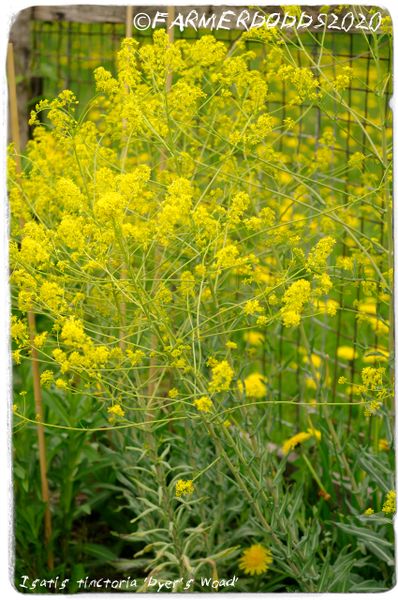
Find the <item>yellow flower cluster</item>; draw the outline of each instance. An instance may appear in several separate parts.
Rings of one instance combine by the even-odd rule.
[[[192,480],[185,480],[179,479],[176,484],[175,493],[176,496],[179,497],[187,495],[191,495],[194,492],[195,488]]]
[[[194,401],[193,403],[197,410],[201,412],[207,413],[211,412],[214,408],[213,403],[209,397],[207,396],[202,396]]]
[[[305,304],[310,299],[311,289],[310,283],[306,279],[301,279],[291,284],[285,293],[282,299],[284,305],[281,310],[282,322],[287,327],[291,327],[299,325],[301,320],[301,314]]]
[[[382,511],[387,514],[395,514],[396,510],[396,493],[393,489],[387,493],[387,495],[385,501],[382,508]]]
[[[234,376],[234,371],[230,364],[229,364],[227,360],[220,361],[216,361],[211,368],[211,380],[209,384],[209,391],[212,393],[227,391],[230,389],[230,385],[232,380]]]
[[[112,421],[117,417],[123,417],[125,416],[125,412],[122,407],[118,404],[115,404],[110,407],[109,406],[107,410],[110,416],[108,420]]]

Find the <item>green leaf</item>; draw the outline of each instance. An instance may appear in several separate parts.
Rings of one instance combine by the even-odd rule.
[[[87,554],[96,558],[100,559],[104,562],[112,562],[118,559],[117,555],[116,555],[108,548],[104,546],[98,544],[92,543],[86,543],[82,545],[82,550]]]

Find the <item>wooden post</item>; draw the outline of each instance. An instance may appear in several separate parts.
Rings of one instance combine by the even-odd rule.
[[[29,105],[31,98],[31,75],[30,71],[31,63],[31,28],[32,8],[21,10],[13,23],[10,30],[9,41],[13,43],[13,52],[15,69],[20,76],[16,84],[17,96],[17,103],[19,119],[19,142],[24,148],[29,136],[29,129],[27,116]],[[11,130],[9,127],[9,139],[11,139]]]
[[[48,568],[52,571],[54,567],[53,553],[50,546],[52,531],[52,526],[51,513],[49,505],[49,489],[47,475],[47,466],[45,436],[43,421],[43,410],[38,357],[37,350],[34,345],[34,338],[36,334],[35,315],[30,309],[27,314],[30,344],[35,410],[38,419],[37,428],[42,499],[45,504],[44,521],[44,542],[47,548],[47,560]],[[21,154],[20,137],[18,115],[16,83],[13,44],[9,42],[8,46],[7,63],[7,74],[9,98],[9,108],[11,135],[15,150],[17,171],[21,174]]]
[[[132,37],[132,30],[133,10],[133,6],[127,6],[126,13],[126,37]]]

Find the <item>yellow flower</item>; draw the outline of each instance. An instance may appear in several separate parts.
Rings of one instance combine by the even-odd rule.
[[[381,368],[367,367],[362,370],[361,375],[363,383],[365,386],[372,390],[375,390],[382,385],[383,380],[383,376],[385,372],[385,368],[383,367]]]
[[[22,350],[18,349],[12,352],[12,358],[14,361],[16,365],[22,364],[21,363],[21,351]]]
[[[83,323],[78,319],[73,318],[75,317],[70,317],[64,324],[61,333],[61,338],[67,346],[80,346],[85,342],[86,338],[84,331]]]
[[[317,388],[317,383],[314,378],[310,377],[307,377],[305,380],[305,384],[308,390],[316,390]]]
[[[354,267],[354,260],[352,257],[344,256],[338,256],[336,260],[336,266],[346,271],[352,271]]]
[[[268,569],[270,564],[272,564],[272,556],[271,551],[259,544],[255,544],[244,550],[239,562],[239,568],[244,571],[248,575],[259,575],[265,573]]]
[[[336,240],[330,236],[327,236],[318,241],[318,243],[311,250],[308,256],[307,265],[310,270],[316,270],[320,268],[325,266],[327,258],[331,253],[335,244],[336,244]]]
[[[203,396],[193,402],[194,406],[201,412],[203,412],[207,413],[211,412],[213,408],[213,404],[210,398],[206,396]]]
[[[382,511],[386,514],[394,514],[396,511],[396,493],[393,489],[387,493],[386,499],[382,508]]]
[[[322,360],[320,356],[316,354],[312,353],[310,357],[311,358],[306,357],[304,358],[304,362],[306,363],[310,362],[313,366],[315,369],[319,369],[322,363]]]
[[[299,444],[300,444],[312,438],[319,440],[321,439],[321,431],[314,429],[309,429],[305,432],[300,432],[285,441],[282,446],[282,452],[286,455]]]
[[[254,314],[259,312],[263,312],[264,309],[261,306],[258,300],[254,299],[252,299],[247,301],[243,309],[244,314],[249,315],[254,315]]]
[[[142,350],[138,349],[134,350],[131,349],[127,350],[126,354],[130,360],[132,367],[140,365],[142,361],[145,356],[145,354]]]
[[[380,452],[383,451],[388,451],[390,448],[390,446],[387,440],[383,438],[379,440],[378,445],[378,449]]]
[[[285,327],[293,327],[299,325],[301,319],[301,315],[305,303],[309,300],[311,292],[311,287],[309,281],[301,279],[291,284],[285,293],[282,299],[284,305],[281,310],[282,321]]]
[[[224,360],[219,362],[215,361],[212,366],[212,379],[209,385],[209,392],[215,392],[228,391],[234,374],[234,372],[232,368],[226,360]]]
[[[358,304],[358,310],[363,313],[365,313],[368,315],[376,315],[377,313],[377,306],[374,300],[370,299]]]
[[[35,336],[33,341],[33,345],[38,349],[42,348],[46,340],[48,334],[49,333],[45,331]]]
[[[183,480],[181,479],[177,481],[175,494],[178,498],[179,497],[186,495],[191,495],[194,491],[195,489],[192,480]]]
[[[179,290],[182,295],[187,296],[194,295],[195,281],[194,275],[188,270],[182,272],[180,278]]]
[[[374,510],[371,508],[369,508],[364,511],[364,515],[369,516],[370,516],[374,514]]]
[[[52,371],[50,370],[46,370],[41,374],[40,378],[40,382],[43,386],[47,385],[53,381],[54,377],[54,375]]]
[[[225,344],[228,349],[234,350],[238,348],[238,347],[237,343],[230,340],[225,343],[227,344]]]
[[[28,336],[28,330],[26,324],[24,323],[15,316],[12,316],[11,321],[11,336],[15,341],[23,343],[27,342]]]
[[[244,339],[249,345],[256,346],[260,346],[264,341],[264,336],[261,332],[255,331],[249,331],[244,333]]]
[[[67,389],[68,385],[66,381],[61,378],[58,378],[55,383],[56,387],[57,387],[60,389]]]
[[[121,404],[116,404],[107,408],[107,410],[110,415],[110,420],[114,419],[115,416],[122,417],[125,415],[125,412],[120,405]]]
[[[259,399],[264,397],[267,393],[267,389],[265,384],[268,380],[264,376],[257,372],[251,374],[245,378],[243,384],[240,381],[238,385],[241,392],[245,391],[247,397]]]
[[[382,404],[380,401],[376,400],[372,400],[366,404],[364,410],[364,414],[367,418],[368,417],[376,415]]]
[[[339,346],[337,350],[337,355],[339,359],[351,361],[355,359],[358,355],[356,351],[353,347],[347,346]]]
[[[389,352],[382,348],[369,348],[363,356],[362,359],[363,363],[372,364],[379,362],[387,362],[389,358]]]
[[[173,399],[178,397],[179,393],[177,388],[171,388],[168,392],[168,397]]]

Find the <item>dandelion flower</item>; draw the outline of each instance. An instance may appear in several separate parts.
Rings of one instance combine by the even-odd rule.
[[[373,364],[377,362],[388,362],[389,356],[389,352],[382,348],[369,348],[362,358],[362,362],[369,364]]]
[[[267,380],[264,376],[257,372],[251,374],[245,378],[244,382],[239,382],[239,388],[242,393],[244,388],[247,397],[257,399],[263,398],[267,393],[267,389],[265,384]]]
[[[272,562],[272,556],[271,552],[260,544],[255,544],[244,550],[239,562],[239,568],[244,571],[248,575],[259,575],[264,573],[268,570],[269,566]]]
[[[358,357],[357,353],[354,348],[353,348],[349,346],[339,346],[337,350],[337,355],[339,359],[351,361]]]
[[[244,334],[244,338],[248,345],[256,346],[260,346],[264,341],[264,336],[261,332],[255,331],[249,331]]]
[[[314,429],[309,429],[305,432],[300,432],[285,441],[282,446],[282,452],[286,455],[299,444],[309,440],[309,439],[314,438],[319,441],[321,438],[321,431]]]

